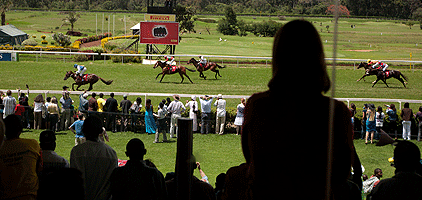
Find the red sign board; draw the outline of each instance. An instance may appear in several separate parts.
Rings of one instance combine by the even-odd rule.
[[[179,39],[179,23],[177,22],[146,22],[142,21],[144,22],[140,22],[140,43],[145,44],[157,44],[174,45],[178,45]]]

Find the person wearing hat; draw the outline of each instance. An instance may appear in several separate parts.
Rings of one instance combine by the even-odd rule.
[[[60,156],[55,152],[54,151],[56,147],[56,137],[53,131],[49,130],[45,130],[40,133],[40,138],[39,138],[42,155],[43,165],[43,174],[45,174],[51,172],[56,171],[62,168],[69,168],[69,163],[66,159],[61,156]]]
[[[191,96],[191,101],[186,100],[186,102],[185,107],[189,107],[189,118],[193,119],[193,132],[196,132],[198,127],[197,120],[198,104],[196,100],[196,96],[194,95]]]
[[[177,119],[181,117],[181,113],[185,111],[186,109],[184,105],[179,101],[180,99],[179,95],[173,95],[174,101],[171,102],[167,108],[168,112],[172,113],[171,118],[170,137],[171,138],[176,138],[177,136],[176,137],[174,136],[175,130],[176,128],[176,136],[178,132]]]
[[[167,192],[164,177],[160,171],[155,168],[147,166],[144,160],[144,156],[147,152],[143,142],[137,138],[133,138],[126,144],[126,154],[129,158],[125,166],[114,169],[110,178],[111,187],[110,187],[113,200],[128,199],[167,199]]]
[[[217,107],[216,120],[216,124],[215,128],[216,134],[223,135],[224,133],[224,129],[226,117],[226,109],[225,111],[226,105],[226,100],[224,100],[222,94],[218,94],[217,99],[213,105]]]
[[[77,69],[76,74],[78,76],[81,78],[86,71],[88,69],[83,65],[74,64],[74,65],[73,67]]]

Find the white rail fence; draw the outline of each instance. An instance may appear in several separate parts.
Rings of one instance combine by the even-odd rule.
[[[400,99],[391,99],[371,98],[334,98],[343,102],[347,102],[348,107],[351,102],[379,102],[394,103],[398,103],[400,111],[402,107],[402,103],[413,103],[422,104],[422,100]],[[130,92],[114,92],[115,95],[120,96],[126,94],[129,96],[142,96],[146,99],[148,96],[171,97],[176,93],[152,93]],[[35,94],[44,94],[45,97],[48,94],[62,94],[62,91],[58,90],[30,90],[30,93]],[[224,95],[223,93],[223,97],[228,99],[232,99],[249,98],[251,95]],[[198,97],[205,94],[177,94],[181,97],[185,97],[186,98],[190,97],[194,95]],[[94,92],[99,93],[103,93],[104,95],[108,95],[112,92],[102,91],[90,91],[89,94]],[[71,91],[71,94],[79,95],[83,93],[83,91]],[[16,90],[11,90],[15,95],[19,92]],[[6,91],[9,89],[0,89],[0,91]],[[213,96],[217,96],[217,94],[207,94]]]
[[[124,59],[123,58],[129,56],[134,57],[132,56],[139,57],[161,57],[164,55],[158,54],[127,54],[99,53],[72,52],[65,52],[43,51],[28,51],[6,50],[0,50],[0,53],[8,53],[31,54],[36,54],[36,59],[38,62],[38,57],[42,57],[43,54],[56,55],[63,55],[63,60],[65,63],[65,55],[92,55],[92,59],[94,60],[94,56],[103,56],[105,61],[107,56],[121,56],[122,58],[122,64]],[[216,55],[200,55],[208,58],[210,61],[213,58],[221,58],[224,65],[224,59],[228,60],[228,59],[237,61],[237,67],[239,64],[239,60],[249,59],[260,60],[265,60],[267,66],[272,59],[271,57],[235,56]],[[387,60],[377,59],[389,63],[404,63],[409,64],[409,67],[414,68],[414,64],[422,64],[422,61],[406,60]],[[354,62],[354,68],[355,70],[359,62],[364,62],[368,59],[337,59],[337,62]],[[189,54],[176,54],[172,55],[170,54],[167,56],[173,56],[176,58],[176,62],[180,63],[182,57],[192,57],[197,58],[199,55]],[[326,61],[332,61],[334,58],[326,58]]]

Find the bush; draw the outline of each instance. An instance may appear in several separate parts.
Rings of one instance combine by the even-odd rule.
[[[142,61],[141,57],[139,56],[124,56],[123,58],[123,62],[125,63],[132,62],[137,63],[141,63]],[[114,49],[111,53],[126,54],[136,54],[137,52],[129,50]],[[111,56],[112,61],[116,63],[121,62],[122,62],[122,56]]]
[[[73,59],[75,60],[73,61],[80,62],[87,61],[88,59],[88,55],[81,55],[77,54],[79,55],[74,55]]]
[[[71,44],[70,40],[70,36],[66,35],[65,35],[62,33],[54,33],[52,36],[53,40],[58,44],[63,47],[69,46]]]
[[[75,36],[82,36],[82,33],[81,32],[71,31],[67,31],[66,35]]]
[[[23,41],[22,44],[22,45],[27,46],[35,46],[39,44],[35,41],[35,39],[30,38],[28,39]]]
[[[254,23],[247,28],[247,30],[253,33],[254,35],[259,36],[269,37],[273,37],[282,26],[282,24],[271,20],[267,21],[266,21],[259,23]]]

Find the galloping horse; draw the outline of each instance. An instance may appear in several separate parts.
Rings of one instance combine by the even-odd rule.
[[[381,70],[376,70],[378,71],[376,75],[377,76],[377,80],[373,82],[372,88],[379,80],[382,80],[385,84],[388,88],[389,87],[387,83],[386,84],[386,79],[393,78],[395,78],[401,82],[406,89],[406,84],[409,84],[403,80],[400,76],[401,76],[407,81],[408,81],[407,77],[403,75],[400,71],[396,70],[386,70],[385,72]]]
[[[362,66],[365,70],[365,74],[359,79],[356,81],[359,82],[362,78],[365,82],[365,77],[367,76],[376,75],[378,74],[378,70],[377,69],[373,69],[372,70],[371,65],[370,65],[365,62],[361,62],[357,68],[358,69],[362,68]]]
[[[66,80],[70,77],[71,77],[74,79],[75,83],[72,84],[72,90],[75,91],[74,86],[75,85],[79,86],[75,89],[78,90],[81,85],[90,84],[88,91],[92,90],[93,88],[92,86],[99,80],[101,80],[104,84],[109,85],[114,81],[112,80],[107,81],[94,74],[86,74],[81,78],[78,76],[72,71],[68,71],[63,79]]]
[[[186,73],[186,70],[188,70],[192,72],[195,72],[196,70],[189,69],[185,67],[181,66],[171,66],[169,65],[165,62],[157,61],[154,66],[153,68],[155,69],[156,68],[159,66],[162,68],[162,72],[158,73],[158,74],[155,79],[157,80],[158,76],[161,75],[160,84],[166,74],[172,74],[179,73],[179,74],[182,79],[181,83],[183,83],[184,79],[183,75],[187,77],[191,83],[193,83],[190,78]]]
[[[197,70],[200,74],[199,76],[202,78],[206,79],[206,76],[204,76],[203,71],[207,71],[209,69],[217,74],[215,74],[215,79],[217,79],[217,75],[221,77],[222,77],[219,72],[218,68],[225,68],[225,66],[221,66],[217,64],[212,62],[208,62],[206,66],[203,66],[199,64],[199,61],[197,61],[193,58],[192,58],[188,61],[187,65],[188,64],[192,63],[196,68]]]

